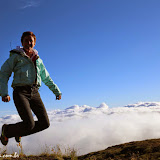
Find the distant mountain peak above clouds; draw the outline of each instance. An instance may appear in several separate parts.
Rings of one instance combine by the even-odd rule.
[[[139,103],[131,104],[124,106],[125,107],[130,107],[128,108],[133,107],[160,107],[160,102],[137,102]]]

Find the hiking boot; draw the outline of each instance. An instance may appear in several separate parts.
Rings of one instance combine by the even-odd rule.
[[[15,139],[17,143],[20,143],[21,141],[21,137],[19,136],[15,136]]]
[[[7,126],[5,123],[2,127],[1,135],[0,139],[2,144],[6,146],[8,143],[8,139],[5,135],[5,131]]]

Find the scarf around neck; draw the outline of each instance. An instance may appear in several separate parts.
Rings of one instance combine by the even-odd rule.
[[[16,50],[17,50],[24,53],[24,55],[31,59],[34,63],[36,59],[37,60],[39,58],[38,51],[35,49],[34,48],[31,56],[31,57],[27,55],[24,49],[22,48],[24,47],[18,46],[17,45]]]

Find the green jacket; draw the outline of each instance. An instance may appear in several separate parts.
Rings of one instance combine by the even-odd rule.
[[[37,86],[39,87],[41,86],[41,82],[42,80],[56,96],[61,95],[61,93],[59,89],[56,84],[55,85],[44,65],[42,60],[41,60],[38,55],[37,58],[35,62],[36,65],[35,66],[31,59],[27,57],[24,51],[20,48],[19,49],[15,49],[10,51],[10,56],[5,62],[2,66],[0,72],[0,96],[3,96],[1,97],[8,95],[8,81],[13,71],[14,73],[14,75],[12,85],[13,88],[17,86],[31,85],[35,83],[36,81]],[[36,49],[35,52],[37,52]]]

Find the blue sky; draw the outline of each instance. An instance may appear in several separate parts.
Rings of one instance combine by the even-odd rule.
[[[54,81],[59,87],[63,94],[61,101],[56,101],[52,92],[44,85],[40,88],[40,94],[45,105],[48,110],[55,109],[63,109],[73,105],[87,105],[95,107],[99,106],[103,101],[110,107],[116,107],[134,103],[141,101],[160,101],[160,11],[160,0],[46,0],[12,0],[0,0],[0,23],[1,37],[0,41],[1,45],[0,64],[1,66],[9,56],[9,51],[19,45],[21,45],[20,40],[22,33],[29,30],[34,32],[37,38],[37,42],[35,47],[39,52],[40,57],[42,58],[46,67]],[[9,103],[0,102],[2,114],[6,110],[15,111],[13,100]],[[12,76],[9,82],[9,93],[12,97],[12,90],[11,86]]]

